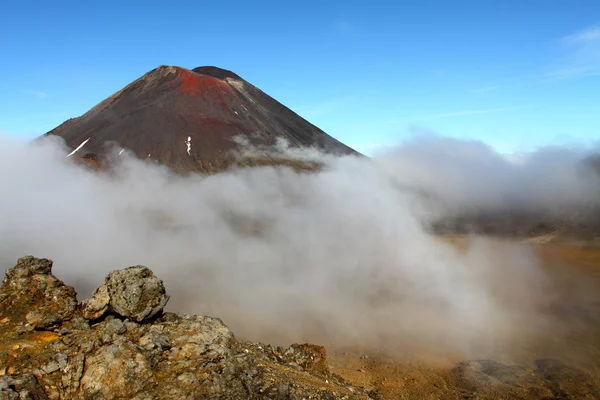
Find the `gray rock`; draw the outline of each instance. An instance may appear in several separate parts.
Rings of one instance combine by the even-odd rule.
[[[42,367],[42,370],[46,373],[52,373],[57,371],[60,369],[58,363],[55,361],[51,361],[46,365]]]
[[[61,371],[64,372],[68,365],[68,355],[64,353],[59,353],[56,355],[56,359],[58,364]]]
[[[151,270],[143,266],[133,266],[128,268],[111,272],[106,278],[104,283],[94,291],[92,297],[82,303],[82,315],[89,319],[98,319],[108,312],[140,322],[150,319],[162,311],[170,298],[166,294],[163,282],[154,275]]]
[[[73,397],[72,395],[78,391],[80,386],[80,382],[82,378],[85,362],[85,354],[78,354],[69,358],[67,364],[64,358],[65,364],[61,368],[62,375],[61,380],[63,391],[67,394],[67,398]]]
[[[86,330],[90,329],[89,322],[85,319],[79,315],[75,315],[70,321],[69,320],[71,329],[82,330]]]
[[[37,275],[51,275],[52,268],[53,264],[52,260],[41,258],[36,258],[32,256],[25,256],[18,259],[17,263],[14,267],[7,270],[5,276],[3,283],[7,283],[19,279],[28,278]]]
[[[116,335],[124,334],[127,330],[127,329],[124,323],[118,319],[112,319],[106,323],[105,334],[113,336]]]
[[[88,341],[81,343],[79,346],[79,350],[84,354],[90,353],[94,348],[94,342],[90,341]]]
[[[87,398],[131,398],[141,391],[152,376],[149,361],[130,343],[125,342],[118,344],[113,344],[100,348],[97,352],[86,359],[83,377],[81,379],[81,388]]]
[[[172,347],[177,351],[180,357],[189,359],[193,359],[202,355],[219,356],[224,356],[230,353],[231,345],[235,338],[233,334],[225,324],[220,319],[200,316],[192,316],[180,318],[164,324],[170,334],[170,339]]]
[[[31,374],[20,374],[22,375],[4,376],[0,377],[0,400],[15,400],[20,399],[43,400],[48,400],[48,397],[41,386],[39,384],[35,376]]]

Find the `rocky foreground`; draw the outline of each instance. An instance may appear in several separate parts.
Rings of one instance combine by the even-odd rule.
[[[257,399],[369,399],[368,393],[359,388],[350,387],[341,377],[330,374],[324,348],[311,345],[293,345],[286,349],[238,341],[221,320],[215,318],[164,313],[163,309],[168,300],[163,284],[147,267],[137,266],[111,272],[90,298],[78,304],[75,290],[51,274],[52,260],[25,257],[7,272],[0,291],[0,399]]]
[[[309,344],[293,345],[286,349],[237,340],[229,329],[217,318],[166,313],[163,310],[169,299],[162,282],[147,267],[135,266],[111,272],[88,300],[77,302],[75,290],[52,275],[52,261],[28,256],[18,260],[17,265],[8,270],[0,288],[0,399],[138,399],[347,399],[392,398],[481,399],[600,399],[600,388],[590,374],[570,367],[557,360],[538,360],[533,366],[507,366],[487,359],[460,363],[444,376],[404,370],[404,389],[384,396],[377,390],[353,386],[342,377],[330,372],[325,348]],[[422,381],[418,392],[409,390],[410,382]]]

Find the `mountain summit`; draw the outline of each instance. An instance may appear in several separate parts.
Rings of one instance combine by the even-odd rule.
[[[239,148],[238,136],[244,136],[248,143],[255,146],[274,145],[278,138],[286,139],[291,147],[313,147],[328,153],[345,155],[358,153],[325,133],[259,89],[230,71],[210,66],[199,67],[192,70],[173,66],[161,66],[149,72],[98,104],[80,117],[68,120],[43,136],[55,135],[63,138],[72,152],[70,156],[101,160],[110,150],[112,146],[131,152],[141,159],[150,159],[180,172],[201,170],[206,164],[217,163],[227,158],[231,151]]]

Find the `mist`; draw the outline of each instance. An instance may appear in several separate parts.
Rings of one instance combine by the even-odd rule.
[[[171,298],[168,310],[220,317],[239,338],[281,344],[310,341],[341,346],[416,348],[478,356],[503,352],[526,337],[535,337],[558,325],[546,309],[556,298],[556,279],[549,275],[531,250],[523,244],[474,239],[467,248],[459,248],[426,229],[432,221],[464,211],[513,209],[526,211],[540,208],[555,213],[573,212],[600,199],[600,180],[591,169],[582,168],[581,161],[591,149],[545,148],[514,161],[480,142],[463,141],[431,135],[412,139],[373,158],[331,157],[307,150],[293,155],[319,160],[326,166],[318,173],[298,173],[283,167],[242,169],[211,176],[182,177],[123,153],[111,174],[97,173],[74,165],[62,143],[54,139],[32,143],[0,136],[0,260],[4,269],[14,265],[17,258],[27,254],[54,260],[54,274],[77,290],[80,300],[88,296],[109,271],[133,265],[146,265],[163,280]]]

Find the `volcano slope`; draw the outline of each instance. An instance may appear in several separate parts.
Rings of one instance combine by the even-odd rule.
[[[78,118],[70,119],[44,135],[61,137],[72,152],[69,156],[88,161],[96,167],[103,164],[111,150],[117,153],[127,151],[139,158],[158,162],[177,172],[209,171],[222,169],[232,163],[240,149],[239,137],[252,147],[273,146],[282,139],[291,147],[311,147],[327,153],[343,155],[359,154],[357,152],[333,138],[233,72],[215,67],[201,67],[191,70],[173,66],[160,66],[144,75],[100,103]],[[275,163],[265,155],[260,153],[251,160],[256,165]]]

